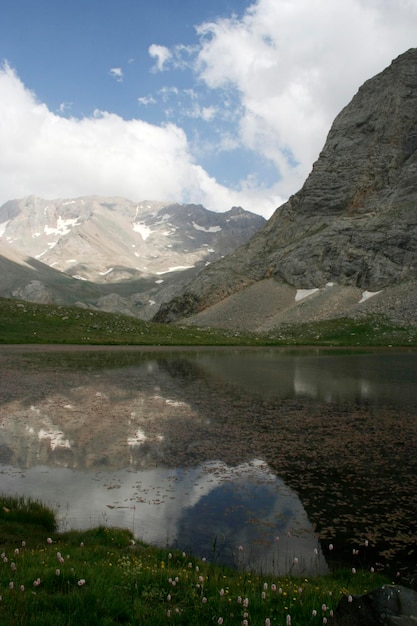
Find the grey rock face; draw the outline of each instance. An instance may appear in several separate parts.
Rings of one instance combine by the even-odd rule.
[[[302,189],[277,210],[265,226],[230,256],[215,263],[201,272],[173,302],[163,306],[158,315],[159,320],[171,321],[187,314],[197,313],[257,281],[271,278],[299,289],[324,288],[328,282],[374,292],[416,277],[417,269],[417,49],[411,49],[393,61],[389,67],[363,85],[347,107],[336,117],[322,151]]]
[[[27,301],[34,302],[42,304],[51,304],[53,301],[53,295],[50,289],[49,289],[41,282],[37,280],[31,280],[25,287],[21,288],[15,289],[12,294],[14,298]]]

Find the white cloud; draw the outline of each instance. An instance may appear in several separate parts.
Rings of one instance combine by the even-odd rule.
[[[349,101],[363,82],[380,71],[405,50],[416,45],[417,7],[415,0],[291,0],[256,0],[240,18],[221,19],[198,26],[199,45],[151,45],[148,50],[154,62],[152,71],[182,70],[182,81],[137,99],[140,105],[154,104],[153,114],[158,113],[158,106],[165,108],[167,118],[176,122],[158,127],[140,120],[125,120],[114,114],[100,111],[92,117],[77,118],[52,112],[31,93],[7,65],[0,69],[0,202],[34,193],[48,197],[68,197],[89,194],[119,195],[133,199],[170,199],[181,202],[200,202],[210,209],[224,211],[237,204],[268,216],[285,199],[301,187],[322,147],[334,117]],[[254,154],[261,165],[267,158],[277,167],[276,183],[269,188],[254,176],[244,174],[236,190],[223,187],[198,164],[197,158],[228,152],[232,159],[234,150]],[[116,80],[123,79],[122,68],[111,68],[110,73]],[[187,128],[194,124],[188,139],[178,120]]]
[[[242,106],[242,111],[238,131],[238,140],[241,145],[273,160],[281,174],[282,180],[278,188],[284,197],[296,191],[302,184],[325,141],[326,135],[335,116],[351,99],[361,84],[387,66],[391,60],[409,48],[415,46],[417,27],[417,4],[412,0],[400,0],[394,3],[388,0],[263,0],[258,0],[245,13],[242,19],[222,19],[200,25],[197,30],[201,43],[196,62],[197,75],[212,89],[227,94],[231,89],[238,93]]]
[[[155,72],[165,71],[169,69],[185,70],[194,68],[195,55],[199,53],[200,47],[199,45],[191,45],[177,44],[170,49],[164,45],[153,44],[148,48],[148,52],[151,57],[156,59],[156,62],[150,71]]]
[[[239,143],[235,136],[230,133],[225,133],[221,134],[220,142],[218,146],[219,151],[224,152],[231,152],[239,148]]]
[[[155,98],[152,96],[145,96],[141,97],[138,97],[138,102],[143,105],[146,106],[150,104],[155,104],[156,102]]]
[[[59,113],[63,114],[68,114],[70,111],[72,107],[72,103],[70,102],[63,102],[59,105],[58,109]]]
[[[164,102],[167,102],[172,96],[176,96],[175,97],[179,95],[179,91],[177,87],[173,86],[169,87],[163,87],[159,90],[159,94]]]
[[[110,76],[111,76],[118,82],[122,82],[123,80],[123,72],[121,68],[119,67],[114,67],[116,68],[111,68],[109,71]]]
[[[194,162],[184,131],[173,123],[158,127],[140,120],[125,120],[114,114],[96,111],[93,117],[77,118],[66,118],[52,112],[29,91],[10,67],[6,65],[0,70],[0,143],[0,204],[12,199],[34,194],[49,198],[74,197],[84,195],[116,195],[139,201],[146,198],[190,202],[200,202],[211,210],[225,211],[235,204],[270,213],[273,208],[268,198],[258,198],[256,190],[244,187],[236,193],[221,186]]]
[[[195,89],[185,89],[181,91],[174,87],[169,88],[163,88],[159,91],[165,103],[169,101],[170,97],[174,96],[176,98],[178,109],[174,112],[180,114],[180,116],[189,118],[200,119],[206,122],[211,122],[215,118],[217,111],[217,107],[213,106],[205,106],[200,103],[200,95]]]
[[[198,107],[197,111],[196,112],[197,116],[202,118],[203,120],[208,122],[213,120],[216,114],[217,109],[213,106],[208,106],[210,107]]]
[[[167,47],[155,44],[153,44],[149,47],[148,51],[151,57],[155,58],[156,62],[153,68],[155,72],[165,70],[164,65],[171,59],[172,55],[170,51]]]

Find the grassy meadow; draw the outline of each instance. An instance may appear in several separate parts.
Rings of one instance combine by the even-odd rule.
[[[362,594],[390,581],[384,573],[366,569],[337,569],[329,575],[317,577],[290,576],[279,578],[226,567],[194,558],[189,554],[152,547],[139,542],[125,529],[98,527],[83,531],[58,532],[55,513],[41,503],[21,498],[0,496],[0,624],[49,626],[133,624],[242,625],[302,625],[326,623],[343,595]],[[264,335],[145,322],[135,318],[78,308],[38,304],[0,299],[0,344],[48,344],[174,346],[272,346],[276,345],[365,346],[417,346],[417,328],[391,325],[385,318],[350,320],[342,318],[326,322],[282,326]]]
[[[199,626],[212,624],[239,625],[301,625],[326,623],[343,594],[362,594],[389,581],[381,574],[373,571],[339,570],[322,577],[276,577],[223,567],[203,560],[198,560],[183,552],[151,547],[136,541],[128,530],[102,527],[81,531],[58,532],[54,512],[37,501],[0,496],[0,520],[2,531],[0,538],[0,623],[33,626],[87,625],[108,626],[115,624],[183,624]]]
[[[176,325],[157,324],[126,316],[80,308],[55,305],[45,305],[0,298],[0,344],[34,344],[125,345],[198,346],[229,345],[263,346],[282,345],[361,346],[417,346],[417,327],[393,325],[385,317],[375,317],[356,320],[344,318],[312,323],[284,324],[272,332],[260,334]]]

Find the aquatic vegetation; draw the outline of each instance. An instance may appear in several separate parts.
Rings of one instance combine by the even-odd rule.
[[[225,538],[233,551],[241,543],[253,564],[255,560],[246,529],[269,530],[273,540],[292,510],[291,503],[280,519],[280,510],[269,508],[275,499],[285,503],[278,490],[275,497],[270,477],[281,480],[297,497],[311,524],[316,546],[319,540],[328,565],[365,568],[379,561],[389,565],[391,573],[400,572],[403,583],[415,576],[417,524],[416,515],[417,499],[412,478],[417,475],[415,402],[394,404],[395,392],[405,398],[408,392],[405,377],[414,390],[414,356],[408,350],[404,368],[397,359],[384,375],[380,374],[382,385],[392,390],[382,398],[369,395],[363,385],[352,387],[360,393],[341,399],[335,357],[314,360],[318,370],[335,374],[329,394],[319,378],[297,378],[314,384],[306,389],[325,393],[322,399],[269,394],[257,385],[269,367],[273,385],[283,371],[274,367],[275,350],[267,351],[267,358],[257,375],[252,356],[244,369],[245,355],[263,351],[237,350],[235,360],[224,359],[231,351],[214,351],[222,357],[211,360],[206,351],[187,353],[158,351],[154,366],[147,352],[118,350],[44,352],[43,346],[35,354],[15,347],[3,349],[2,410],[4,448],[12,459],[20,459],[23,441],[28,460],[49,459],[51,480],[42,497],[53,498],[53,484],[62,508],[71,499],[65,495],[76,475],[92,468],[103,472],[101,479],[92,481],[90,494],[98,494],[100,484],[106,508],[99,507],[86,524],[108,523],[130,527],[139,538],[157,543],[148,503],[155,503],[155,517],[172,503],[194,539],[173,537],[169,528],[163,530],[162,542],[170,540],[212,559],[211,547],[216,537],[216,551],[225,554]],[[27,464],[25,473],[5,468],[4,476],[14,493],[29,493],[31,479],[40,485],[46,473]],[[377,351],[364,361],[351,352],[347,359],[366,371],[375,369],[375,360],[389,360],[388,352]],[[180,485],[175,468],[179,468],[205,497],[185,507],[183,496],[190,503],[187,484]],[[243,490],[227,481],[223,470],[232,467],[241,475]],[[143,468],[166,468],[163,477],[140,475]],[[260,476],[253,472],[253,460],[261,461],[267,469]],[[275,554],[272,571],[276,574],[286,573]],[[221,517],[226,520],[221,534],[213,527]],[[295,379],[289,366],[283,372],[288,374],[290,387]],[[254,506],[252,483],[257,487],[257,510]],[[292,546],[288,556],[304,559]],[[230,564],[242,560],[233,552]],[[338,550],[327,550],[327,542],[333,543]],[[240,515],[244,503],[250,515]],[[208,477],[210,489],[200,488]],[[212,365],[208,375],[202,365]],[[228,376],[218,376],[221,366]],[[279,556],[285,555],[281,541]],[[214,509],[223,500],[225,507]],[[297,355],[296,365],[303,365]]]

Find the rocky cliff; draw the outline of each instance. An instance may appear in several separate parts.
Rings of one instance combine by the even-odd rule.
[[[323,317],[355,308],[370,295],[383,292],[408,281],[412,286],[417,273],[417,50],[412,48],[392,62],[383,72],[366,82],[334,121],[323,149],[303,187],[276,211],[264,227],[230,256],[215,263],[198,274],[174,300],[162,306],[156,317],[157,321],[173,321],[198,314],[194,321],[205,322],[202,313],[214,306],[220,307],[221,313],[210,321],[219,326],[227,315],[231,325],[239,326],[239,320],[233,320],[233,307],[225,307],[225,302],[240,294],[239,310],[253,297],[254,285],[262,281],[262,295],[256,290],[258,318],[251,328],[260,328],[264,322],[263,303],[272,317],[297,305],[297,298],[304,289],[303,296],[311,298],[327,293]],[[349,306],[345,303],[338,307],[328,303],[337,296],[337,302],[345,299],[346,294],[350,294]],[[278,290],[274,305],[265,301]],[[380,305],[384,296],[378,295]],[[320,319],[320,310],[314,316]]]

